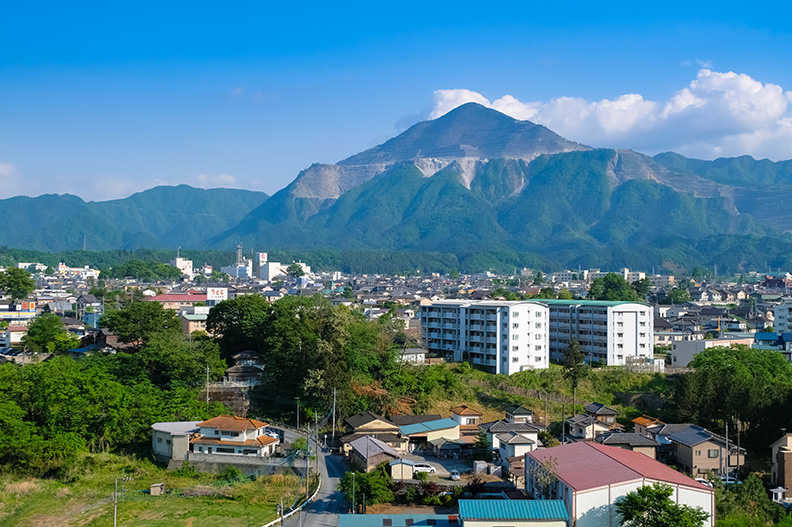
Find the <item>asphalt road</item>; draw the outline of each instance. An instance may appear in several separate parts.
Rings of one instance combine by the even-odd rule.
[[[341,457],[336,455],[331,455],[323,449],[319,454],[319,469],[322,481],[320,491],[311,503],[300,513],[294,515],[286,520],[283,527],[338,527],[338,514],[348,512],[351,506],[340,491],[336,490],[338,484],[346,469]],[[298,436],[293,432],[286,430],[286,441],[292,441]]]

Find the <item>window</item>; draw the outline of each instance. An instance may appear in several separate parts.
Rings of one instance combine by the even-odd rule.
[[[623,333],[622,332],[618,332],[620,333],[617,333],[617,337],[621,338],[623,337]]]
[[[623,348],[623,344],[617,344],[617,348],[621,349]]]
[[[540,351],[542,350],[542,346],[540,345],[536,345],[535,348],[536,351]]]
[[[539,334],[535,334],[535,339],[537,340],[539,340],[543,337]]]
[[[617,322],[617,326],[619,327],[623,327],[623,322]]]
[[[162,443],[162,438],[160,437],[161,438],[157,438],[157,442],[159,443]]]
[[[719,450],[717,449],[709,449],[708,452],[708,458],[718,458],[719,456]]]
[[[638,346],[640,346],[640,348],[646,348],[646,344],[642,343]]]
[[[645,327],[646,326],[646,322],[643,322],[643,321],[639,323],[641,327]]]
[[[639,337],[644,338],[646,337],[646,333],[641,333],[640,332]]]
[[[542,325],[540,322],[537,322],[535,325],[536,328],[539,329],[543,326]]]
[[[536,315],[537,318],[542,317],[542,312],[537,310]]]
[[[169,445],[171,444],[171,440],[166,440],[166,444]]]
[[[512,351],[516,352],[519,351],[519,346],[512,346]]]
[[[220,431],[219,430],[215,430],[214,433],[214,435],[220,435]]]
[[[217,447],[216,450],[217,453],[228,453],[232,454],[236,452],[234,448],[222,447]]]
[[[513,340],[517,340],[519,339],[519,335],[515,334],[512,336]]]
[[[513,363],[517,363],[518,361],[518,357],[513,357],[512,360]]]
[[[514,312],[512,315],[513,318],[517,318],[519,316],[519,312]]]
[[[542,360],[540,356],[536,356],[535,358],[535,362],[541,362],[541,360]]]
[[[512,326],[513,329],[518,329],[519,325],[518,323],[513,323]]]

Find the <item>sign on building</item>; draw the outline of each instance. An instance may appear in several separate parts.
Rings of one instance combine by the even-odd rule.
[[[228,288],[207,288],[207,301],[213,301],[218,302],[222,301],[227,300],[228,296]]]

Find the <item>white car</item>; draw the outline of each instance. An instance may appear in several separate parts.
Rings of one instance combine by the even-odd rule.
[[[456,470],[452,470],[449,472],[449,476],[452,481],[456,481],[460,480],[460,473]]]
[[[694,478],[697,482],[701,483],[701,484],[711,488],[713,486],[711,482],[709,480],[702,478]]]
[[[425,472],[433,475],[436,471],[435,467],[427,463],[415,463],[413,469],[414,472]]]

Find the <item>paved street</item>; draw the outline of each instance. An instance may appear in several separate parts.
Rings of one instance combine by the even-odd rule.
[[[301,513],[294,515],[285,521],[284,527],[338,527],[338,514],[347,512],[352,506],[346,502],[342,492],[335,490],[346,469],[341,457],[328,454],[327,450],[321,450],[319,454],[319,468],[322,480],[321,489],[312,503],[307,506]],[[290,430],[286,430],[286,441],[292,442],[298,435]]]

